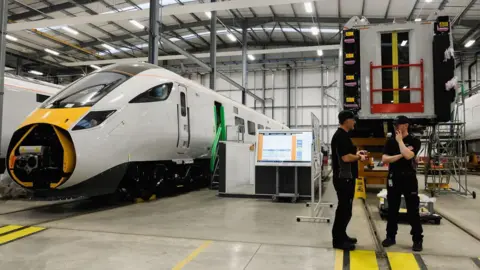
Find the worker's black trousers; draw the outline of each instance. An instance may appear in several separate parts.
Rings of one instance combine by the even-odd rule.
[[[387,237],[394,239],[397,233],[398,227],[398,220],[402,194],[404,195],[407,211],[407,217],[408,221],[411,226],[412,241],[421,241],[423,238],[423,229],[420,221],[419,210],[418,183],[415,173],[409,173],[401,172],[399,173],[389,173],[389,179],[387,179],[387,192],[388,209],[387,228]]]
[[[340,178],[332,180],[337,194],[338,199],[338,203],[336,211],[335,218],[332,231],[333,243],[338,243],[340,244],[346,241],[347,237],[346,229],[351,219],[352,215],[352,205],[354,196],[355,184],[354,179],[347,179]]]

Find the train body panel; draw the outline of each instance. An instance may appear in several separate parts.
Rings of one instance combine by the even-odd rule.
[[[113,174],[117,178],[130,177],[132,168],[138,172],[139,168],[143,168],[141,174],[145,175],[145,168],[154,168],[147,164],[162,165],[180,161],[187,164],[210,158],[212,144],[216,134],[215,112],[216,106],[223,106],[228,139],[236,139],[238,135],[236,125],[245,125],[243,141],[255,143],[256,129],[266,127],[273,129],[282,129],[287,127],[249,108],[231,100],[199,84],[184,78],[170,71],[148,64],[136,64],[132,65],[113,65],[91,74],[77,81],[45,103],[28,117],[16,132],[9,146],[9,172],[14,180],[21,185],[44,194],[60,194],[68,191],[70,195],[97,195],[114,190],[120,179],[111,180]],[[28,149],[39,149],[38,151],[28,152]],[[35,164],[34,159],[43,161]]]

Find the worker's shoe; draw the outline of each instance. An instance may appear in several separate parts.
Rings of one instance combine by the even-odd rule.
[[[353,243],[349,242],[345,242],[341,243],[333,243],[333,248],[342,250],[347,251],[351,251],[355,250],[355,245]]]
[[[389,247],[396,244],[396,240],[394,238],[390,238],[388,237],[382,242],[382,246],[385,247]]]
[[[349,242],[353,244],[356,244],[358,242],[357,239],[358,238],[348,237],[347,235],[347,242]]]
[[[416,241],[413,243],[412,250],[418,252],[419,252],[423,250],[423,242],[421,241]]]

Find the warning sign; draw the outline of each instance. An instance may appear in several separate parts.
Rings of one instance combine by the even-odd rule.
[[[364,178],[357,178],[356,181],[355,189],[354,198],[361,198],[366,199],[366,194]]]

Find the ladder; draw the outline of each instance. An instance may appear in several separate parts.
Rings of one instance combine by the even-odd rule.
[[[425,162],[424,174],[425,178],[425,189],[431,192],[432,197],[441,192],[454,192],[465,196],[472,195],[474,198],[477,195],[468,190],[467,171],[467,167],[468,157],[465,139],[465,120],[464,94],[457,95],[452,113],[452,121],[436,123],[426,129],[426,135],[424,139],[427,158]],[[457,184],[457,188],[452,188],[451,183]]]

